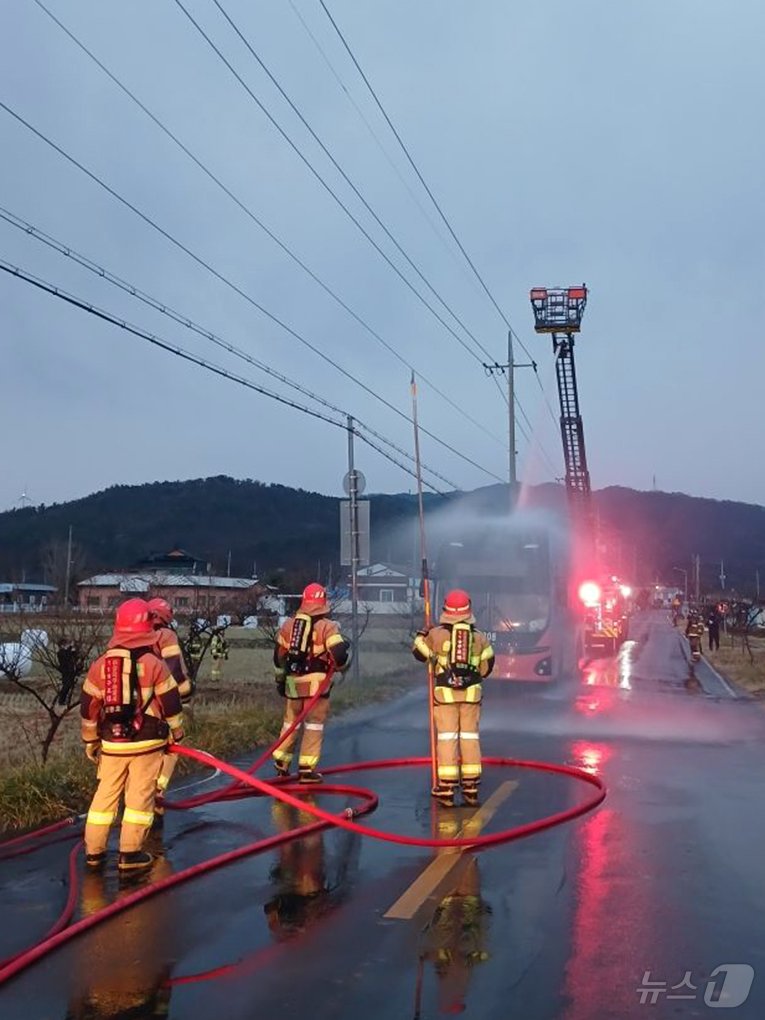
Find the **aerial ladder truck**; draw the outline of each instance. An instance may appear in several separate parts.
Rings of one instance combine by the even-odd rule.
[[[626,603],[629,591],[599,565],[590,477],[587,462],[583,423],[580,409],[574,351],[575,337],[580,331],[582,318],[587,300],[587,287],[582,285],[565,288],[532,288],[530,295],[537,333],[551,335],[555,360],[560,409],[560,424],[565,466],[565,482],[574,539],[574,572],[578,597],[584,607],[584,647],[587,654],[598,650],[613,653],[626,638],[628,622]]]

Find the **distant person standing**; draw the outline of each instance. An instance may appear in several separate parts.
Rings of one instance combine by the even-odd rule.
[[[210,646],[212,661],[211,679],[215,681],[220,680],[222,673],[222,663],[228,660],[228,644],[225,637],[224,629],[217,629],[213,635]]]
[[[720,616],[718,608],[715,605],[710,607],[708,613],[706,621],[708,632],[709,650],[719,650],[720,644]]]

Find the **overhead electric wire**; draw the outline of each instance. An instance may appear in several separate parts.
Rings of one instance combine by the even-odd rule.
[[[198,157],[180,139],[40,0],[33,0],[36,4],[99,69],[169,138],[173,141],[196,166],[211,180],[292,260],[360,325],[401,363],[411,371],[416,371],[422,382],[444,400],[450,401],[449,397],[423,373],[416,369],[399,351],[356,312],[327,284],[273,231]],[[501,444],[501,440],[467,411],[464,417],[486,435]]]
[[[556,428],[558,423],[538,373],[535,360],[521,338],[517,334],[507,316],[499,305],[475,264],[460,240],[443,210],[382,103],[371,82],[362,68],[346,38],[328,8],[324,0],[319,0],[320,5],[358,72],[410,165],[429,197],[440,217],[488,298],[512,335],[534,366],[534,373],[548,409]]]
[[[459,260],[453,248],[448,242],[390,154],[379,135],[334,66],[330,58],[306,20],[294,0],[288,0],[290,7],[341,90],[372,138],[380,152],[432,230],[435,236],[458,268],[467,275],[463,262]],[[473,277],[468,277],[473,284]]]
[[[59,299],[148,342],[184,360],[287,406],[347,432],[347,422],[336,420],[323,413],[268,389],[248,379],[218,365],[102,309],[0,258],[0,270],[25,282]],[[416,472],[402,463],[361,432],[355,431],[357,437],[409,475],[416,478]],[[426,483],[435,492],[445,495],[430,483]]]
[[[292,139],[250,87],[221,50],[184,5],[182,0],[173,0],[176,4],[256,104],[309,170],[410,290],[441,324],[476,361],[482,363],[481,358],[424,297],[380,246]],[[213,0],[255,59],[266,73],[347,183],[393,243],[449,313],[487,357],[492,356],[461,321],[435,290],[385,226],[358,189],[313,130],[262,60],[217,1]]]
[[[40,230],[0,205],[0,219],[75,262],[92,273],[157,311],[236,357],[255,367],[312,400],[332,411],[347,417],[348,411],[339,407],[228,341],[209,329],[200,325],[189,317],[143,291],[135,285],[121,278],[87,256]],[[371,434],[414,462],[414,456],[361,421],[361,426]],[[457,484],[424,463],[426,471],[454,489],[460,488]]]
[[[410,416],[401,410],[342,366],[261,304],[254,298],[167,231],[75,158],[0,99],[0,107],[99,186],[201,266],[318,356],[400,417],[411,424]],[[490,477],[502,481],[500,477],[451,445],[437,435],[423,428],[423,432],[446,449]]]

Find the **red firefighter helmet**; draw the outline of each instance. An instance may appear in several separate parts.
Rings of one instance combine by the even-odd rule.
[[[472,610],[472,604],[469,594],[461,589],[454,589],[445,595],[440,621],[442,623],[475,622]]]
[[[117,608],[115,619],[115,632],[126,634],[147,634],[152,633],[153,629],[149,605],[145,600],[138,598],[130,598]]]
[[[155,597],[148,601],[148,608],[155,621],[165,625],[169,625],[173,618],[173,610],[171,605],[166,599],[159,597]]]
[[[328,612],[328,602],[326,589],[320,583],[311,583],[304,589],[300,607],[300,611],[309,615],[321,615]]]

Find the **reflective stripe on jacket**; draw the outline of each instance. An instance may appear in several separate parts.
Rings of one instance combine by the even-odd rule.
[[[138,659],[136,672],[140,690],[145,736],[140,729],[134,740],[118,741],[102,739],[102,751],[106,754],[132,755],[144,753],[164,747],[169,738],[155,736],[158,722],[164,721],[172,732],[183,727],[182,707],[178,687],[164,662],[153,651],[145,651]],[[92,664],[83,685],[81,704],[81,732],[83,741],[99,740],[105,685],[105,664],[107,657],[130,657],[130,649],[123,646],[131,644],[135,647],[143,647],[154,638],[143,636],[142,646],[134,637],[132,641],[114,639],[107,651]]]
[[[420,661],[433,662],[436,688],[433,696],[438,703],[475,703],[481,701],[481,683],[476,683],[461,689],[449,686],[452,627],[444,625],[437,625],[429,630],[427,634],[418,634],[415,638],[412,649],[413,653]],[[485,634],[474,628],[472,635],[472,643],[470,665],[478,677],[485,678],[491,673],[494,665],[494,651]]]
[[[331,664],[335,668],[342,668],[347,658],[348,643],[341,633],[336,622],[324,617],[313,620],[311,635],[311,648],[309,656],[310,672],[299,676],[289,674],[286,668],[294,618],[290,616],[282,625],[277,636],[274,660],[278,676],[283,677],[285,681],[285,693],[288,698],[303,698],[313,696],[324,681]]]
[[[185,699],[191,695],[192,691],[177,633],[171,627],[162,627],[157,630],[157,647],[170,672],[177,684],[180,696]]]

